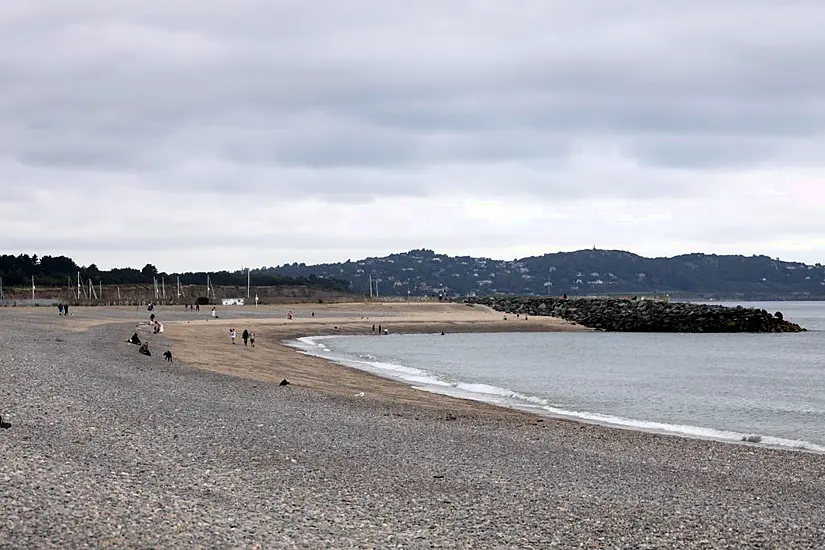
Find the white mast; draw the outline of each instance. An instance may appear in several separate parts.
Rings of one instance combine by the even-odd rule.
[[[373,293],[372,276],[370,272],[369,277],[369,288],[370,298],[374,297],[373,296]]]
[[[166,299],[165,286],[165,277],[162,277],[162,296],[164,300]]]
[[[215,293],[214,288],[211,284],[211,280],[209,274],[207,274],[207,298],[208,298],[210,294],[210,290],[211,290],[212,296],[213,299],[217,299]]]
[[[32,276],[32,288],[31,286],[32,292],[32,305],[34,305],[35,297],[35,289],[34,276]]]
[[[80,273],[78,270],[77,275],[77,299],[79,300],[81,292],[81,282]]]
[[[251,298],[250,297],[250,285],[251,279],[250,270],[251,269],[247,268],[247,276],[248,274],[247,280],[248,278],[247,285],[247,299]]]

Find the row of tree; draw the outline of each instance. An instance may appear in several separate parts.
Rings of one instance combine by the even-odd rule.
[[[114,268],[110,270],[100,270],[94,263],[87,266],[79,266],[71,258],[64,256],[42,256],[21,254],[16,256],[12,255],[0,255],[0,276],[4,285],[9,287],[30,285],[34,276],[38,287],[71,285],[76,284],[78,274],[85,285],[91,278],[94,284],[119,285],[151,284],[164,278],[171,283],[180,280],[181,285],[205,285],[208,276],[212,284],[218,286],[245,286],[247,282],[247,272],[242,270],[234,271],[169,273],[161,272],[152,264],[146,264],[142,269],[130,268]],[[325,290],[347,292],[351,286],[347,280],[331,277],[319,277],[313,274],[298,276],[265,273],[258,270],[251,270],[249,276],[251,284],[258,286],[309,286]]]

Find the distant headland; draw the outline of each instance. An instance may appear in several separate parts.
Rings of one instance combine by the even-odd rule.
[[[646,258],[626,251],[591,249],[569,252],[560,252],[509,260],[443,255],[424,248],[380,257],[313,265],[294,263],[246,270],[205,272],[166,273],[147,263],[140,269],[128,267],[100,270],[95,264],[80,266],[67,256],[0,255],[0,277],[5,288],[21,287],[53,288],[98,285],[209,285],[245,289],[249,287],[301,287],[342,294],[376,297],[427,297],[444,298],[502,295],[537,296],[602,296],[631,295],[642,296],[667,295],[676,300],[694,299],[713,300],[825,300],[825,267],[819,263],[812,265],[762,256],[690,254],[659,258]]]

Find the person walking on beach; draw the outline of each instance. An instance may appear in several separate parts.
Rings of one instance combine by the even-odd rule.
[[[254,332],[250,332],[249,337],[251,347],[255,347],[255,334]]]
[[[244,329],[242,333],[242,337],[244,344],[244,346],[247,346],[248,341],[249,337],[249,333],[247,329]]]
[[[229,330],[231,339],[233,346],[236,342],[236,332],[234,328],[230,328]]]
[[[68,316],[69,306],[68,304],[64,304],[63,310],[64,314],[64,316]]]
[[[214,305],[211,311],[211,314],[212,318],[217,318],[216,306],[215,308]]]
[[[195,311],[198,312],[199,312],[200,308],[199,307],[199,303],[196,303],[195,306]]]

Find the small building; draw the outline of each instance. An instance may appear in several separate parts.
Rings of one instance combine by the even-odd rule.
[[[236,305],[243,306],[245,302],[245,298],[223,298],[222,301],[222,305],[227,306],[231,306]]]

